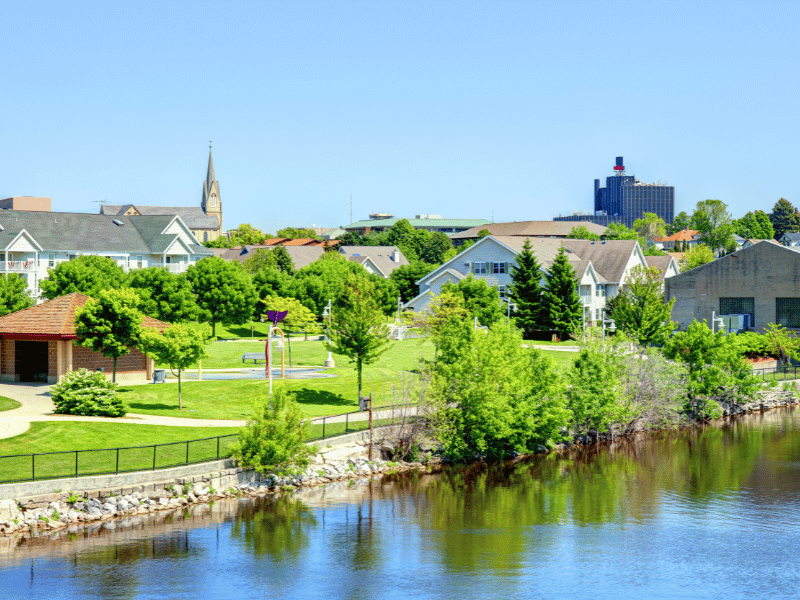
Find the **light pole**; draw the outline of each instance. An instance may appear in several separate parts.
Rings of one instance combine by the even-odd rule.
[[[330,330],[332,309],[332,301],[329,299],[327,306],[324,308],[322,316],[323,316],[323,322],[327,316],[328,322],[328,331]],[[324,365],[327,368],[335,368],[335,362],[332,356],[331,350],[329,348],[328,354],[328,358],[325,360]],[[330,343],[330,339],[329,335],[325,335],[326,339],[328,343]]]
[[[400,315],[401,311],[402,301],[400,297],[398,297],[397,314],[397,320],[399,325],[400,319]]]
[[[516,308],[516,304],[512,303],[510,298],[506,297],[500,299],[504,301],[507,303],[507,320],[510,324],[510,312],[512,308],[516,311],[517,307]]]
[[[606,324],[608,324],[608,330],[613,333],[616,329],[615,321],[611,318],[607,318],[604,311],[602,319],[603,327],[603,342],[605,341],[606,331]]]
[[[590,305],[586,304],[582,304],[582,332],[583,342],[587,341],[586,340],[586,331],[585,333],[586,325],[586,311],[591,310]]]

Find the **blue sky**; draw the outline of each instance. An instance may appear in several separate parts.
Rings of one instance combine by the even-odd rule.
[[[4,49],[0,64],[0,196],[37,195],[52,197],[54,211],[98,212],[98,201],[180,206],[199,205],[211,139],[227,229],[245,221],[270,232],[282,226],[335,226],[348,224],[351,193],[354,221],[380,209],[402,217],[423,213],[500,221],[542,219],[592,208],[593,179],[611,175],[615,155],[624,155],[627,171],[645,181],[663,180],[676,187],[676,210],[690,211],[699,200],[718,197],[736,217],[751,209],[769,210],[780,196],[800,205],[800,178],[797,173],[800,133],[798,3],[785,2],[355,2],[88,4],[40,4],[5,7],[0,31]]]

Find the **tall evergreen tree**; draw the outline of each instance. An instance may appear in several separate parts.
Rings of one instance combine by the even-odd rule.
[[[563,246],[561,246],[547,276],[547,291],[545,295],[546,302],[549,306],[549,321],[548,325],[558,333],[559,337],[563,339],[581,325],[583,307],[576,289],[576,275],[574,269],[567,259],[566,252]]]
[[[784,233],[800,231],[800,215],[795,207],[786,199],[780,198],[773,207],[773,212],[769,216],[774,229],[774,238],[779,239]]]
[[[549,314],[543,316],[543,310],[547,313],[543,298],[544,291],[541,286],[542,273],[541,268],[532,250],[530,241],[526,239],[521,250],[516,259],[516,265],[511,268],[511,277],[510,296],[516,306],[516,311],[514,315],[514,320],[517,327],[524,331],[542,329],[542,323],[549,320]]]

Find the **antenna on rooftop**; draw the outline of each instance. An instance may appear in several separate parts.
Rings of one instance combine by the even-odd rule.
[[[106,199],[104,199],[102,200],[92,201],[92,203],[99,203],[103,205],[107,204],[110,201]]]

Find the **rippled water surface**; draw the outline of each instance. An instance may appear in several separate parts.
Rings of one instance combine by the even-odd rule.
[[[585,454],[553,455],[516,463],[455,468],[436,476],[390,477],[370,485],[338,486],[274,500],[227,501],[170,516],[158,515],[156,523],[124,523],[58,539],[43,538],[0,545],[1,598],[458,598],[599,598],[612,594],[622,598],[796,598],[800,592],[796,554],[800,548],[800,412],[783,410],[745,418],[727,426],[672,433]]]

